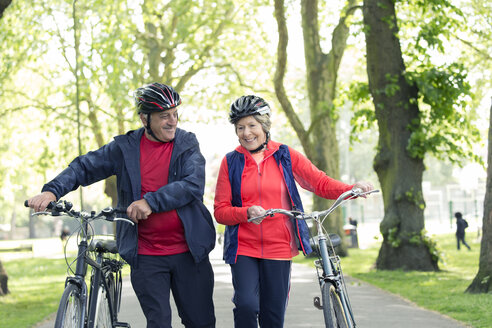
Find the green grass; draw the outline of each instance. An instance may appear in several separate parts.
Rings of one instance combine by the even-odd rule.
[[[8,284],[10,292],[8,295],[0,297],[0,327],[14,327],[18,328],[27,327],[32,327],[46,319],[56,312],[64,287],[65,280],[67,275],[67,267],[65,259],[31,258],[26,259],[6,260],[2,260],[3,265],[9,277]],[[129,267],[127,264],[123,269],[123,275],[129,274]],[[90,270],[88,271],[86,283],[89,285]]]
[[[31,327],[51,314],[56,311],[64,286],[66,268],[65,259],[59,259],[29,258],[16,260],[2,261],[3,265],[9,276],[8,284],[10,292],[9,294],[0,298],[0,326],[5,327]]]
[[[379,244],[365,250],[355,249],[349,249],[349,256],[342,258],[342,266],[345,274],[369,283],[411,301],[424,308],[439,312],[473,327],[490,327],[492,322],[492,294],[471,294],[465,293],[466,288],[470,285],[478,269],[480,246],[478,242],[473,242],[471,236],[467,238],[473,250],[469,251],[465,248],[460,251],[456,251],[456,242],[453,234],[435,236],[431,237],[437,242],[438,247],[442,254],[443,261],[439,263],[441,271],[435,272],[375,271],[374,265],[379,249]]]

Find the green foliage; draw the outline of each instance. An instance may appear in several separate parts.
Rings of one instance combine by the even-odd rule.
[[[443,262],[443,255],[437,245],[437,242],[430,237],[425,229],[421,229],[420,233],[412,233],[410,236],[409,241],[411,244],[418,245],[418,246],[423,245],[428,249],[433,261],[437,263],[439,261]]]
[[[399,236],[399,229],[398,227],[394,227],[389,229],[388,230],[387,238],[387,242],[391,247],[395,248],[397,248],[400,246],[402,241],[400,237]]]
[[[405,200],[416,205],[421,209],[423,210],[425,207],[424,199],[423,196],[422,191],[415,192],[414,188],[412,187],[411,189],[405,192]]]
[[[446,158],[452,162],[460,163],[460,158],[466,157],[480,162],[480,158],[473,152],[472,146],[480,141],[480,132],[472,122],[476,119],[475,111],[468,108],[466,100],[470,90],[470,86],[466,80],[466,73],[462,64],[452,64],[445,67],[439,67],[421,68],[421,71],[407,72],[406,76],[408,83],[418,87],[420,102],[420,116],[419,123],[410,127],[412,134],[408,148],[411,155],[415,157],[423,158],[427,152],[439,158]]]
[[[402,244],[403,240],[406,240],[410,244],[417,246],[425,246],[428,250],[431,256],[433,261],[437,262],[439,261],[443,262],[443,255],[438,247],[436,242],[430,237],[425,229],[422,229],[420,232],[402,233],[398,227],[391,227],[387,232],[385,242],[389,245],[394,248],[399,248]]]
[[[172,1],[164,3],[145,1],[75,1],[76,15],[74,22],[72,9],[73,1],[61,0],[27,2],[14,2],[5,13],[0,25],[0,40],[4,46],[0,54],[0,98],[4,120],[0,123],[5,136],[0,143],[0,156],[10,158],[0,164],[0,171],[5,178],[0,181],[0,189],[5,196],[1,200],[0,222],[4,224],[14,211],[21,212],[23,199],[38,192],[45,181],[53,177],[77,155],[76,93],[75,80],[79,79],[79,91],[82,151],[84,153],[112,140],[112,136],[137,128],[141,125],[134,110],[132,90],[155,79],[179,87],[187,111],[183,118],[192,117],[198,121],[208,121],[221,103],[227,104],[248,85],[252,88],[265,88],[271,79],[269,70],[250,70],[251,66],[268,67],[265,63],[272,65],[271,56],[257,49],[271,49],[261,22],[265,15],[259,17],[257,7],[262,1],[244,3],[232,0],[212,1]],[[75,74],[75,60],[74,27],[76,22],[80,43],[79,72]],[[12,134],[16,139],[14,148],[9,139]],[[12,190],[20,190],[15,201]]]
[[[481,90],[472,89],[470,85],[469,62],[450,55],[456,53],[456,41],[450,41],[462,35],[473,35],[465,22],[471,18],[471,12],[462,10],[446,0],[437,0],[425,1],[417,0],[415,1],[400,1],[396,3],[399,29],[399,36],[406,68],[404,75],[407,82],[418,89],[418,98],[410,101],[419,106],[419,117],[407,128],[412,132],[408,147],[410,155],[417,158],[424,158],[426,154],[457,164],[464,163],[463,159],[468,159],[484,164],[472,147],[481,142],[480,130],[477,126],[478,117],[474,97],[483,94]],[[368,128],[374,127],[374,116],[368,106],[369,98],[367,82],[356,81],[350,86],[348,99],[354,103],[353,131],[355,135]],[[387,84],[383,91],[389,98],[398,91],[398,76],[386,76]]]

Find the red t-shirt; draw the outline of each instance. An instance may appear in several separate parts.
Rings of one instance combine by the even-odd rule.
[[[172,255],[187,252],[189,249],[184,236],[184,227],[175,209],[167,212],[153,213],[145,220],[140,220],[138,224],[138,254],[147,255]],[[141,191],[142,197],[148,192],[154,192],[168,183],[168,178],[170,161],[173,148],[173,142],[162,143],[149,140],[144,134],[141,139],[140,144],[140,161],[141,183]]]

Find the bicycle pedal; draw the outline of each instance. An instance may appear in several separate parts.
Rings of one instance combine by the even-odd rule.
[[[320,298],[317,296],[313,298],[313,303],[314,307],[315,307],[320,310],[324,309],[323,308],[323,306],[322,306]]]
[[[114,322],[113,327],[118,327],[131,328],[130,324],[129,324],[125,322]]]

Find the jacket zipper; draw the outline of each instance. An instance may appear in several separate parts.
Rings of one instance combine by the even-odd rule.
[[[261,183],[261,172],[260,165],[262,162],[258,163],[257,162],[258,181],[258,187],[259,201],[259,205],[262,206],[262,202]],[[262,225],[260,223],[260,241],[261,253],[261,257],[265,256],[264,255],[263,233]]]
[[[261,185],[262,175],[260,165],[266,160],[270,157],[273,156],[273,153],[265,157],[259,162],[261,163],[257,163],[258,181],[258,187],[259,201],[259,205],[262,206],[262,198]],[[262,259],[264,255],[264,246],[263,231],[263,227],[264,226],[260,225],[260,237],[261,255]],[[252,159],[256,162],[254,158]]]

